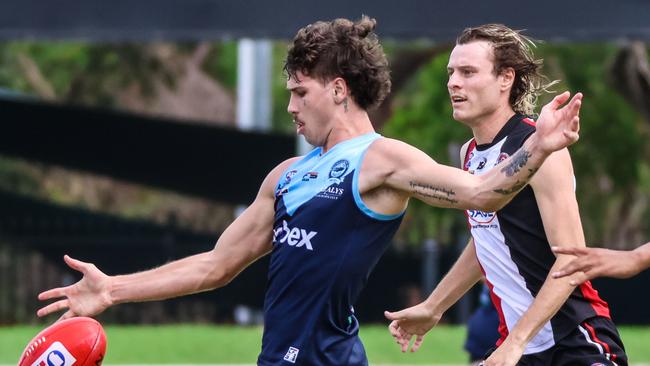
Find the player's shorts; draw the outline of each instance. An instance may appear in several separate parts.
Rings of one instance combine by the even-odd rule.
[[[614,324],[610,319],[599,317],[594,317],[583,322],[572,332],[560,340],[551,348],[541,352],[523,355],[517,366],[627,366],[628,362],[622,342]]]

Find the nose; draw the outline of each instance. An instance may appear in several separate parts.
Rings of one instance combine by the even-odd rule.
[[[294,115],[298,112],[296,101],[293,95],[289,97],[291,98],[290,99],[287,108],[288,113]]]
[[[458,76],[456,76],[456,73],[451,73],[448,78],[447,88],[450,90],[458,89],[460,87],[459,80]]]

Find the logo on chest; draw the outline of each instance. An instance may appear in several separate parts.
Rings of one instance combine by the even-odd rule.
[[[291,182],[292,178],[296,175],[298,171],[296,170],[291,170],[286,173],[283,181],[279,184],[278,185],[276,189],[276,196],[280,196],[287,193],[288,191],[287,187]]]
[[[285,220],[283,220],[282,225],[274,229],[273,234],[273,242],[279,244],[285,243],[296,248],[304,247],[308,250],[313,251],[313,247],[311,241],[318,233],[314,231],[307,231],[307,230],[295,227],[291,228]]]
[[[344,188],[340,188],[336,186],[332,185],[323,189],[323,190],[318,193],[316,197],[337,200],[344,194],[345,190]]]
[[[498,228],[498,222],[493,221],[497,216],[495,212],[485,212],[477,210],[467,210],[466,212],[468,219],[470,225],[472,229],[491,229]]]
[[[344,175],[348,169],[350,164],[348,160],[339,160],[333,164],[330,170],[329,175],[328,181],[338,184],[344,181]]]

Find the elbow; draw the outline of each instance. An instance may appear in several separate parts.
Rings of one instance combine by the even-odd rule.
[[[475,207],[472,208],[485,212],[495,212],[500,210],[506,205],[509,200],[505,200],[505,199],[492,196],[491,198],[486,197],[485,194],[477,194],[471,201]]]
[[[208,288],[211,290],[219,288],[224,287],[230,283],[236,276],[235,271],[231,269],[226,267],[211,270],[207,280]]]

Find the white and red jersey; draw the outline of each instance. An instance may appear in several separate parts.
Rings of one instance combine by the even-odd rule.
[[[484,212],[473,210],[466,211],[468,222],[475,244],[477,256],[491,291],[491,296],[500,316],[499,330],[502,336],[497,345],[501,344],[509,332],[531,305],[546,279],[555,259],[546,236],[534,192],[530,186],[526,186],[511,202],[498,212]],[[524,354],[536,353],[552,347],[556,341],[567,335],[586,319],[596,316],[610,317],[607,303],[600,298],[589,281],[575,289],[567,301],[550,321],[546,323],[526,347]],[[477,145],[475,140],[471,140],[465,156],[463,168],[473,174],[479,175],[485,173],[517,151],[535,130],[535,123],[522,115],[515,115],[508,121],[490,144]]]

